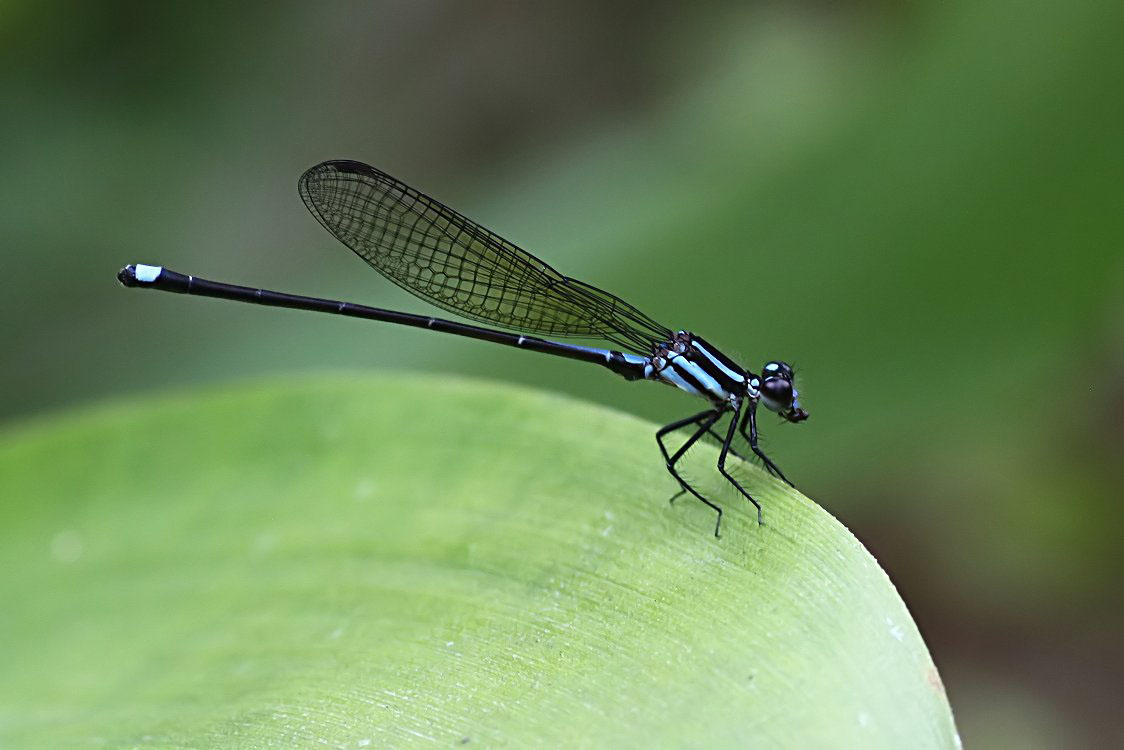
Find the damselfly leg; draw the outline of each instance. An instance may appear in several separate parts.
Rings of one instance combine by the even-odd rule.
[[[756,403],[750,403],[745,414],[741,420],[740,431],[749,444],[752,451],[763,463],[767,471],[771,474],[778,477],[791,486],[794,486],[779,469],[758,446],[758,438],[756,422]],[[749,429],[747,434],[747,423]]]
[[[745,407],[744,402],[740,402],[735,408],[718,460],[717,467],[720,473],[747,499],[756,507],[759,525],[763,524],[761,506],[735,478],[726,469],[726,459],[730,450],[730,446],[736,434],[741,409]],[[748,409],[753,410],[753,403],[751,402]]]
[[[664,436],[689,425],[697,424],[704,419],[714,414],[714,409],[708,409],[691,416],[678,420],[663,427],[656,432],[656,439],[667,466],[673,475],[679,482],[681,489],[669,499],[669,503],[673,503],[680,496],[688,491],[686,483],[677,476],[671,468],[672,458],[663,440]],[[714,434],[709,425],[707,431]]]
[[[744,435],[747,422],[754,426],[755,421],[751,415],[755,405],[751,402],[748,406],[741,404],[735,408],[725,437],[714,431],[714,426],[729,410],[725,408],[704,411],[669,424],[657,431],[656,438],[668,470],[680,485],[680,490],[668,500],[672,503],[683,494],[691,494],[719,513],[714,534],[719,537],[722,509],[694,489],[677,471],[676,464],[703,435],[710,434],[718,440],[721,450],[717,466],[720,473],[756,508],[759,524],[763,523],[761,506],[726,468],[726,459],[729,454],[742,458],[732,447],[732,443],[739,430],[739,417],[742,417],[740,428]],[[674,454],[670,454],[664,441],[666,435],[691,425],[700,426]],[[747,409],[744,418],[741,413],[743,408]],[[762,456],[770,467],[772,462]]]
[[[680,485],[682,491],[670,499],[673,500],[685,491],[691,494],[717,513],[715,532],[716,537],[720,537],[720,527],[723,511],[719,506],[706,498],[681,477],[676,468],[676,464],[686,453],[703,435],[707,433],[723,414],[724,410],[709,410],[662,428],[657,434],[657,440],[660,444],[661,449],[666,457],[667,453],[662,440],[663,435],[692,423],[701,423],[701,425],[691,436],[666,462],[667,469]]]
[[[707,432],[715,439],[720,446],[724,443],[725,439],[723,436],[716,432],[715,432],[713,428]],[[729,449],[729,453],[739,459],[745,461],[749,460],[731,445]]]

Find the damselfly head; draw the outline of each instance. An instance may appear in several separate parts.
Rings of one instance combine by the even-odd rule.
[[[796,423],[807,419],[808,413],[799,406],[798,393],[793,384],[794,376],[793,368],[788,364],[782,361],[769,361],[763,368],[760,390],[762,403],[769,409],[777,413],[790,422]]]

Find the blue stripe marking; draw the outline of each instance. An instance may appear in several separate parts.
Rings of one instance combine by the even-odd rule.
[[[567,344],[560,341],[552,341],[551,343],[559,346],[563,346],[567,349],[591,354],[595,354],[607,362],[613,361],[613,350],[609,349],[599,349],[595,346],[583,346],[580,344]],[[652,358],[638,354],[629,354],[626,352],[616,352],[623,358],[626,363],[638,365],[646,364],[651,362]]]
[[[716,380],[704,371],[702,367],[682,356],[678,356],[672,359],[673,365],[681,368],[686,371],[709,392],[716,397],[720,399],[725,400],[729,395],[719,384]]]
[[[692,395],[703,396],[700,392],[688,383],[677,373],[669,366],[659,372],[659,377]]]
[[[551,342],[551,343],[562,346],[569,349],[599,355],[607,361],[609,361],[610,355],[610,350],[560,342]]]
[[[583,346],[579,344],[564,344],[560,341],[556,341],[552,342],[566,347],[566,349],[573,349],[582,352],[588,352],[591,354],[599,354],[602,356],[608,356],[610,350],[604,349],[596,349],[596,347],[590,346]]]
[[[691,342],[695,349],[704,356],[723,372],[733,380],[737,382],[745,382],[745,377],[731,370],[705,348],[697,339]]]
[[[606,362],[610,361],[612,350],[605,349],[553,341],[552,343],[570,349],[589,353],[597,355],[603,358]],[[634,365],[644,365],[650,362],[650,358],[643,356],[627,353],[619,352],[626,363]]]

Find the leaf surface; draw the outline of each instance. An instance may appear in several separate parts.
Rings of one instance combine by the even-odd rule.
[[[0,436],[0,741],[3,747],[124,746],[260,747],[273,746],[607,746],[955,748],[959,742],[937,671],[903,602],[875,560],[845,528],[810,500],[745,464],[737,472],[764,505],[765,527],[715,478],[713,445],[692,451],[690,474],[727,509],[721,540],[712,537],[713,514],[697,502],[666,503],[675,486],[661,466],[651,424],[600,407],[509,386],[426,377],[357,376],[291,380],[132,401],[12,427]]]

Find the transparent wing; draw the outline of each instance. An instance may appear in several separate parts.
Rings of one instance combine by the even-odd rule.
[[[417,296],[464,317],[519,331],[561,337],[601,338],[638,353],[649,353],[651,342],[669,340],[673,333],[618,297],[561,274],[542,261],[440,203],[374,168],[356,161],[328,161],[310,169],[299,179],[299,193],[311,212],[327,230],[387,278]]]

